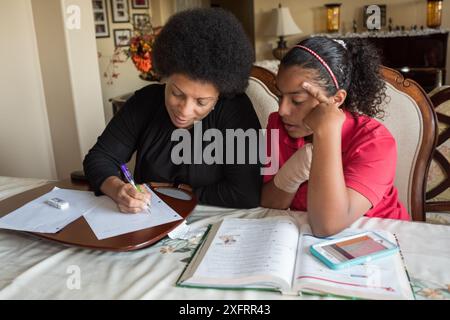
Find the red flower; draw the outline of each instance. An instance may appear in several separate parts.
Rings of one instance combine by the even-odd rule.
[[[151,54],[155,39],[161,28],[156,28],[155,30],[152,28],[145,29],[135,28],[135,35],[130,41],[130,46],[127,54],[132,60],[137,70],[141,72],[143,76],[147,78],[149,76],[155,79],[156,75],[153,69],[152,57]]]

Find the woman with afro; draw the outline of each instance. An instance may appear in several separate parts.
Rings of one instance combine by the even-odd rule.
[[[211,164],[195,161],[195,152],[202,152],[211,142],[202,142],[201,150],[192,147],[191,155],[183,149],[182,157],[190,159],[180,164],[172,159],[172,151],[181,141],[171,139],[173,131],[183,129],[191,138],[191,144],[195,147],[194,134],[199,123],[202,130],[215,129],[225,134],[228,129],[260,129],[260,124],[251,102],[244,92],[247,86],[254,57],[253,50],[241,25],[233,15],[221,9],[190,9],[172,16],[157,37],[153,50],[153,59],[156,70],[161,77],[163,84],[153,84],[136,91],[110,122],[84,160],[84,170],[89,181],[97,195],[106,194],[117,203],[120,211],[130,213],[141,212],[149,200],[149,193],[136,191],[134,187],[119,178],[119,166],[129,161],[136,150],[135,183],[156,182],[191,186],[200,203],[225,207],[244,208],[259,206],[262,181],[259,163],[230,164],[222,154],[223,160]],[[249,142],[242,151],[249,155]]]
[[[308,219],[314,233],[320,236],[326,236],[337,233],[349,226],[361,216],[408,220],[409,216],[404,206],[399,202],[397,190],[394,186],[395,172],[397,158],[396,143],[390,132],[373,117],[383,117],[382,105],[385,99],[385,84],[380,75],[380,59],[374,48],[362,39],[334,40],[323,37],[312,37],[301,42],[290,50],[282,60],[276,80],[279,93],[279,111],[270,115],[268,123],[268,140],[272,129],[279,129],[279,158],[280,170],[274,175],[265,175],[262,193],[262,206],[281,209],[289,208],[308,212]]]

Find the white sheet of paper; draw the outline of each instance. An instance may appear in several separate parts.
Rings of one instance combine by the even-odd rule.
[[[169,233],[168,232],[168,236],[172,239],[177,239],[188,240],[192,238],[198,237],[204,234],[208,228],[209,227],[197,228],[193,228],[184,221],[183,223]]]
[[[119,212],[116,203],[106,196],[102,197],[101,203],[92,210],[86,213],[84,217],[99,240],[105,239],[111,237],[160,225],[183,219],[180,215],[159,198],[155,193],[151,191],[151,214],[146,211],[135,214],[126,214]]]
[[[55,187],[52,191],[30,202],[1,218],[0,219],[0,228],[7,229],[33,232],[48,233],[56,233],[94,207],[98,200],[92,192],[64,189],[60,189]],[[44,202],[55,197],[60,198],[69,202],[69,208],[63,210],[50,206]]]

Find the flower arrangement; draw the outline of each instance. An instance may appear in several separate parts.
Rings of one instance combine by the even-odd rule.
[[[149,20],[139,20],[137,24],[133,24],[134,30],[134,35],[130,40],[129,47],[125,49],[122,47],[116,47],[112,55],[110,56],[98,52],[98,59],[107,58],[108,62],[103,75],[107,80],[107,85],[113,85],[114,81],[119,78],[119,64],[124,63],[129,59],[131,59],[137,70],[141,73],[140,78],[144,80],[159,81],[160,77],[156,73],[153,68],[152,57],[151,53],[154,42],[162,27],[153,28]]]
[[[126,52],[127,56],[131,59],[137,69],[137,70],[141,72],[141,78],[148,80],[159,80],[158,76],[155,72],[153,68],[152,57],[152,48],[156,38],[162,28],[153,28],[149,20],[145,20],[140,22],[136,25],[134,25],[134,35],[131,39],[129,48]]]

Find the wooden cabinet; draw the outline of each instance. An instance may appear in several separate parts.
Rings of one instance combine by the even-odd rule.
[[[383,65],[396,69],[406,77],[416,81],[428,92],[435,88],[444,84],[447,70],[446,67],[448,31],[435,30],[437,31],[415,31],[370,33],[342,35],[324,35],[328,37],[344,40],[355,37],[361,37],[366,39],[378,48],[382,57],[382,61]]]
[[[439,33],[427,35],[406,36],[386,37],[378,37],[368,38],[381,52],[383,65],[399,70],[403,75],[416,81],[428,92],[434,88],[440,86],[445,82],[448,32],[446,33]]]
[[[115,115],[125,103],[134,93],[133,91],[132,93],[128,93],[111,99],[109,101],[112,103],[113,115]]]

